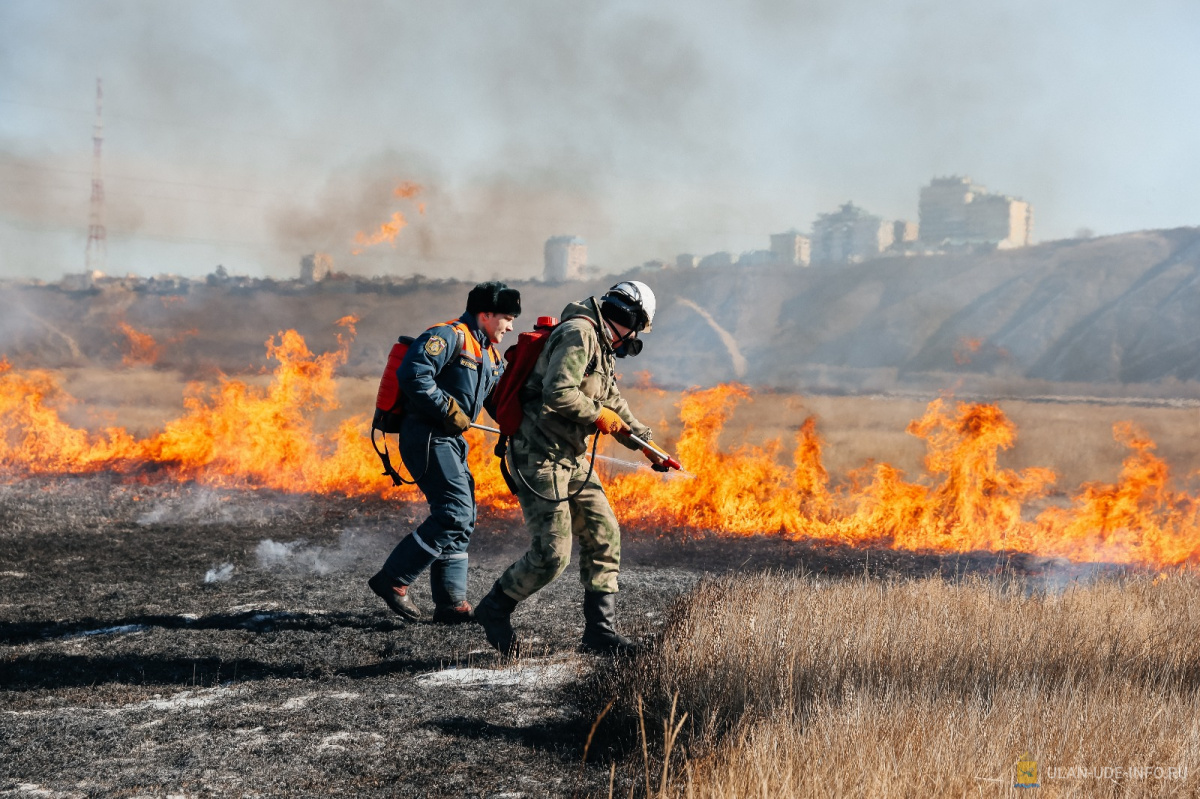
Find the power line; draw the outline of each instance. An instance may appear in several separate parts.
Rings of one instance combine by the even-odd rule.
[[[110,113],[108,118],[137,123],[151,124],[182,128],[190,130],[204,130],[215,131],[233,135],[257,138],[276,139],[299,142],[307,142],[317,144],[335,144],[341,146],[350,146],[348,142],[338,140],[314,137],[301,137],[278,133],[237,130],[199,123],[171,121],[155,118]],[[91,113],[81,109],[60,107],[37,103],[0,98],[0,104],[15,105],[77,115]]]
[[[133,240],[142,239],[165,242],[230,247],[292,255],[307,248],[303,246],[290,247],[274,242],[238,241],[148,233],[137,231],[122,231],[109,228],[110,238]],[[431,255],[419,256],[401,253],[391,253],[391,257],[398,262],[409,263],[482,264],[514,266],[528,266],[539,259],[534,258],[521,260],[488,258],[469,256],[456,257]],[[10,219],[3,222],[11,227],[35,233],[49,232],[47,228],[25,224]],[[380,257],[389,255],[388,251],[376,250],[361,256],[350,256],[350,262],[357,260],[369,260],[370,256]]]
[[[203,184],[126,175],[109,175],[108,179],[124,180],[180,186],[192,188],[200,188],[241,193],[255,193],[283,197],[294,198],[296,194],[241,187],[217,186],[209,184]],[[32,171],[52,172],[67,174],[86,175],[91,173],[86,171],[33,165],[0,160],[0,166],[24,169]]]
[[[253,205],[213,200],[207,200],[194,197],[182,197],[121,191],[106,190],[107,197],[148,199],[175,202],[180,202],[210,206],[216,206],[265,211],[273,210],[271,206]],[[3,183],[5,187],[14,187],[37,188],[44,190],[77,193],[80,187],[76,185],[58,184],[54,185],[33,181],[11,181]]]

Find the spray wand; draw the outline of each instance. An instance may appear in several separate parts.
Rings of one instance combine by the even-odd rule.
[[[682,472],[682,465],[678,460],[631,433],[624,433],[623,435],[639,446],[647,457],[669,469],[674,469]],[[500,431],[498,428],[472,423],[470,427],[499,435]],[[615,458],[610,460],[625,462]]]

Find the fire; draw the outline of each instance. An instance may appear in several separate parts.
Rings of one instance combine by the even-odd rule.
[[[161,344],[150,334],[137,329],[124,320],[118,320],[117,326],[120,333],[124,336],[122,364],[127,367],[156,365],[167,347],[178,344],[187,338],[198,335],[199,331],[195,328],[178,333],[168,338],[165,344]],[[175,296],[176,300],[183,299]]]
[[[355,234],[354,241],[355,246],[351,251],[352,255],[360,255],[366,248],[387,242],[394,247],[396,239],[402,229],[408,225],[408,220],[402,212],[396,211],[392,215],[389,221],[382,223],[376,231],[370,234],[360,231]],[[395,187],[392,194],[395,198],[409,200],[413,199],[423,190],[419,184],[409,181],[404,181]],[[417,209],[419,214],[425,215],[425,203],[419,203]]]
[[[120,428],[108,429],[100,436],[89,435],[86,431],[73,428],[60,419],[57,408],[64,407],[74,401],[60,390],[53,375],[41,370],[15,372],[7,360],[0,360],[0,471],[12,474],[48,474],[97,471],[139,459],[138,442]]]
[[[162,349],[151,335],[137,330],[124,321],[120,321],[118,327],[127,340],[122,361],[125,366],[146,365],[154,364],[158,360]]]
[[[361,254],[365,248],[386,242],[394,246],[397,235],[408,223],[404,215],[398,211],[393,213],[391,220],[382,224],[376,232],[369,235],[361,231],[356,233],[354,240],[356,246],[352,251],[353,256]]]
[[[335,351],[315,356],[295,331],[281,332],[266,341],[267,355],[278,363],[268,386],[260,389],[238,379],[222,378],[212,390],[196,385],[185,399],[185,415],[166,424],[161,433],[139,440],[120,428],[107,429],[97,437],[63,422],[58,412],[73,401],[60,390],[52,374],[44,371],[15,372],[7,361],[0,361],[0,472],[12,476],[106,471],[129,472],[153,465],[174,478],[212,486],[266,488],[294,492],[339,493],[351,496],[375,495],[417,498],[411,486],[394,487],[380,475],[381,469],[365,437],[367,421],[362,415],[345,420],[330,434],[315,430],[317,415],[338,409],[335,369],[345,362],[354,334],[355,317],[345,317],[337,323],[347,329]],[[482,432],[470,431],[471,460],[480,499],[501,508],[515,508]]]
[[[1150,564],[1194,564],[1200,557],[1200,499],[1169,488],[1169,466],[1153,453],[1155,444],[1128,422],[1114,426],[1114,438],[1132,450],[1125,460],[1117,483],[1109,485],[1098,483],[1085,484],[1069,510],[1049,509],[1039,519],[1055,538],[1070,542],[1072,550],[1087,560],[1127,561]]]
[[[609,492],[622,517],[637,527],[700,529],[739,534],[778,533],[793,538],[816,538],[858,545],[886,545],[904,549],[959,552],[1009,550],[1090,561],[1125,562],[1153,566],[1200,564],[1200,499],[1168,488],[1169,468],[1151,452],[1154,444],[1127,425],[1117,425],[1115,436],[1132,449],[1117,485],[1086,484],[1068,508],[1050,508],[1029,520],[1026,503],[1043,496],[1056,478],[1052,471],[1041,467],[1017,471],[999,468],[997,455],[1015,443],[1016,428],[996,405],[935,401],[907,430],[927,443],[925,466],[933,482],[908,482],[900,471],[881,463],[839,488],[832,487],[821,461],[821,444],[813,417],[806,420],[797,433],[790,472],[778,463],[779,442],[722,452],[716,441],[735,404],[749,399],[748,391],[738,385],[688,392],[679,405],[683,431],[678,443],[679,458],[692,473],[691,479],[637,474],[615,478]]]
[[[955,364],[961,366],[971,364],[973,354],[979,351],[983,343],[982,339],[965,337],[959,340],[959,345],[953,352],[953,357]]]
[[[422,188],[419,184],[411,181],[403,181],[394,188],[393,192],[393,196],[399,199],[411,199],[415,197],[421,192]]]
[[[1154,443],[1128,423],[1116,426],[1114,434],[1130,451],[1116,484],[1084,484],[1066,507],[1050,507],[1035,515],[1029,504],[1045,496],[1056,478],[1051,469],[1002,469],[997,456],[1016,442],[1016,428],[997,406],[937,400],[907,430],[927,445],[924,480],[910,480],[896,468],[882,463],[853,472],[843,484],[834,484],[822,463],[822,445],[815,418],[805,419],[796,434],[787,466],[782,441],[722,448],[719,436],[737,405],[753,401],[747,387],[726,385],[684,393],[678,407],[682,430],[675,450],[689,472],[668,477],[641,470],[612,477],[607,491],[624,525],[649,531],[713,531],[730,535],[774,534],[866,545],[949,552],[1016,550],[1088,561],[1123,562],[1157,567],[1200,564],[1200,499],[1171,487],[1168,465],[1154,453]],[[48,371],[17,371],[0,359],[0,473],[12,476],[92,472],[143,473],[149,467],[166,478],[222,486],[419,499],[415,488],[395,488],[384,478],[366,437],[368,418],[355,415],[327,434],[317,430],[317,419],[338,407],[335,372],[346,360],[357,320],[346,316],[336,350],[314,355],[295,331],[284,331],[266,341],[267,353],[278,363],[266,388],[223,377],[215,388],[193,387],[185,400],[186,413],[142,440],[117,427],[94,434],[67,425],[58,414],[70,401]],[[474,429],[467,434],[479,503],[507,513],[517,508],[500,475],[490,438]]]

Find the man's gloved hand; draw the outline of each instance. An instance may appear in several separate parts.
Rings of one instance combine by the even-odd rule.
[[[594,423],[600,432],[608,434],[621,433],[629,433],[629,427],[621,417],[614,411],[605,407],[601,407],[599,416]]]
[[[643,453],[651,463],[651,468],[656,471],[665,473],[671,469],[653,449],[647,447],[642,450]]]
[[[469,429],[471,422],[470,418],[463,411],[455,399],[449,397],[449,401],[442,426],[444,432],[449,435],[460,435]]]

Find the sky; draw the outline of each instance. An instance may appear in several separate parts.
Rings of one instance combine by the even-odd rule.
[[[205,275],[219,264],[235,275],[294,277],[306,252],[328,251],[336,268],[349,273],[519,279],[539,276],[547,237],[576,234],[588,242],[590,262],[612,272],[679,254],[766,249],[771,233],[809,229],[816,216],[849,201],[885,218],[917,220],[918,190],[934,176],[967,175],[990,190],[1032,202],[1035,241],[1200,224],[1200,47],[1200,4],[1192,0],[989,0],[770,0],[662,2],[468,1],[188,0],[6,0],[0,4],[0,277],[56,279],[85,269],[97,77],[104,78],[103,157],[108,273]],[[374,232],[398,212],[406,222],[393,244],[355,245],[355,234]],[[394,189],[408,182],[421,186],[415,197],[397,197]]]

